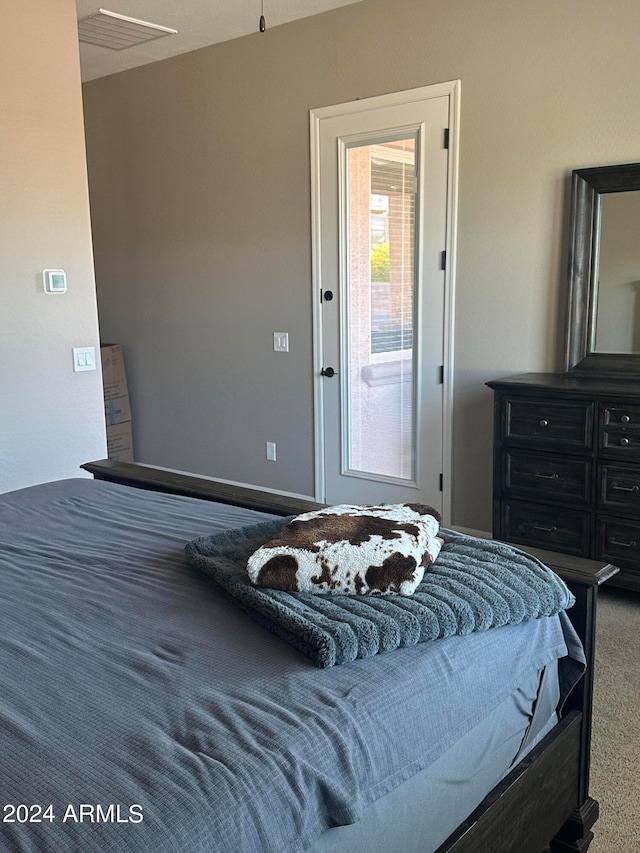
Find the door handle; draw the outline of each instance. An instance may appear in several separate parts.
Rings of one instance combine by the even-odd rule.
[[[328,368],[322,368],[321,371],[321,375],[327,377],[327,378],[331,378],[337,375],[335,370],[331,367],[326,367]]]

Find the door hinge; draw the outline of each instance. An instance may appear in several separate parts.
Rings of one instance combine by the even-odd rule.
[[[439,491],[442,492],[443,490],[443,476],[442,472],[439,476]]]
[[[443,384],[444,382],[444,365],[440,365],[438,368],[438,384]]]
[[[446,250],[441,251],[441,270],[446,270]]]
[[[445,128],[444,130],[443,137],[443,148],[445,149],[449,149],[449,128]]]

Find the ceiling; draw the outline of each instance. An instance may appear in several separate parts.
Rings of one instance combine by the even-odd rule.
[[[159,0],[76,0],[78,20],[96,12],[101,8],[147,22],[178,30],[178,34],[168,36],[122,50],[114,50],[80,42],[80,57],[83,82],[87,81],[213,44],[258,32],[262,0]],[[275,26],[360,1],[358,0],[263,0],[267,32]]]

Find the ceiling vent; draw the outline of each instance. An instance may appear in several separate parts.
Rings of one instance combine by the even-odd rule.
[[[176,34],[177,30],[132,18],[103,9],[99,9],[96,13],[89,15],[78,22],[79,41],[114,50],[122,50],[169,35]]]

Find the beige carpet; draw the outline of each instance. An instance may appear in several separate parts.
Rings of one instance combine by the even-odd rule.
[[[593,829],[595,837],[588,853],[640,853],[640,595],[605,586],[600,589],[597,617],[596,655],[590,792],[600,803],[600,817]]]

